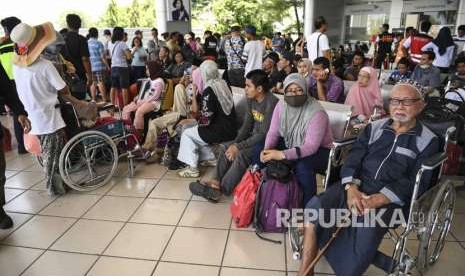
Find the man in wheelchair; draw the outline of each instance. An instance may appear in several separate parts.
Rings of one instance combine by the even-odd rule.
[[[378,214],[385,225],[377,224],[365,224],[360,227],[355,227],[353,223],[349,226],[341,230],[337,237],[332,241],[325,254],[327,260],[337,275],[362,275],[377,256],[377,249],[389,228],[391,219],[395,211],[408,209],[413,192],[416,174],[425,160],[439,151],[439,138],[429,129],[415,119],[424,107],[423,90],[417,83],[410,80],[400,82],[393,88],[389,106],[390,118],[379,120],[369,124],[356,140],[342,166],[340,175],[341,179],[340,183],[329,186],[325,192],[312,198],[306,206],[306,210],[319,210],[318,216],[306,219],[302,257],[302,261],[298,275],[314,275],[310,265],[317,255],[318,250],[328,243],[337,225],[327,226],[327,214],[334,209],[351,210],[351,220],[366,223],[364,214],[371,210]],[[425,174],[420,185],[420,195],[427,190],[431,180],[431,174]]]

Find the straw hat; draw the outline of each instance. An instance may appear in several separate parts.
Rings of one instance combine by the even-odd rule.
[[[13,58],[13,63],[18,66],[26,67],[32,64],[40,55],[45,48],[50,44],[56,40],[56,33],[51,22],[46,23],[32,27],[30,25],[23,23],[18,24],[12,31],[10,35],[11,40],[15,43],[15,51],[16,53]]]

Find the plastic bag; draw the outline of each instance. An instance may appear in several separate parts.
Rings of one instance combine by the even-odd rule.
[[[30,134],[24,134],[23,138],[24,140],[24,146],[27,151],[35,155],[40,156],[42,151],[39,139],[36,135]]]

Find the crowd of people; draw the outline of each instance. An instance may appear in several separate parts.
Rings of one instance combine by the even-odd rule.
[[[73,103],[81,118],[92,119],[97,116],[97,106],[108,102],[121,107],[123,119],[130,121],[140,134],[143,153],[140,157],[148,164],[160,162],[169,150],[173,160],[166,165],[184,178],[200,178],[200,166],[215,166],[212,178],[192,182],[189,187],[191,193],[216,203],[222,195],[231,195],[249,166],[253,164],[265,164],[271,161],[290,160],[295,162],[295,174],[303,191],[302,208],[333,208],[345,203],[363,213],[363,209],[387,206],[391,209],[399,208],[409,201],[411,183],[421,162],[438,151],[438,138],[415,118],[424,107],[424,99],[445,87],[447,82],[441,79],[441,74],[450,74],[449,86],[459,88],[465,86],[465,57],[457,50],[449,28],[443,27],[435,39],[427,35],[432,23],[422,21],[419,32],[409,27],[400,38],[389,33],[389,25],[383,25],[383,32],[374,40],[375,56],[368,60],[362,46],[353,52],[350,60],[345,60],[341,51],[333,55],[327,34],[328,24],[322,16],[314,21],[315,32],[306,38],[300,34],[296,42],[288,35],[275,34],[271,40],[259,39],[255,26],[233,26],[228,34],[221,36],[205,30],[203,43],[193,33],[165,32],[160,40],[157,28],[152,28],[152,35],[145,48],[140,30],[128,45],[126,30],[120,27],[105,31],[101,42],[97,28],[89,28],[87,38],[79,34],[81,19],[75,13],[66,16],[67,28],[57,32],[50,22],[33,27],[12,16],[1,21],[6,35],[1,45],[10,45],[9,60],[1,65],[1,85],[5,102],[15,113],[20,135],[28,132],[39,137],[48,192],[52,195],[63,195],[67,190],[58,172],[58,157],[66,141],[65,124],[57,104],[62,99]],[[335,185],[322,196],[316,196],[316,173],[325,171],[333,136],[328,116],[321,104],[322,100],[352,106],[352,121],[367,125],[349,154],[341,173],[341,185]],[[364,232],[346,231],[345,242],[329,252],[328,259],[338,275],[361,275],[368,266],[385,232],[371,229]],[[314,225],[305,228],[305,251],[300,276],[315,256],[318,243],[327,236]],[[396,69],[390,74],[388,82],[394,85],[389,101],[389,109],[385,110],[376,68],[381,68],[386,61],[395,65]],[[243,88],[246,99],[246,113],[237,114],[230,86]],[[11,227],[13,221],[0,209],[0,229]],[[172,147],[159,148],[158,137],[167,132]],[[4,173],[0,172],[0,206],[5,203],[3,192]],[[353,82],[348,94],[344,94],[344,81]],[[370,123],[374,113],[383,119]],[[0,160],[0,170],[6,170],[3,156]],[[340,257],[350,251],[354,258]],[[392,149],[397,144],[396,154],[390,158]],[[351,244],[357,244],[357,250],[350,249]]]

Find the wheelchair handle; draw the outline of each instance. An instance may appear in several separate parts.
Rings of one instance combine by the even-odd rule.
[[[333,146],[336,148],[337,148],[349,145],[355,142],[357,138],[357,136],[350,136],[348,137],[337,139],[333,142]]]

